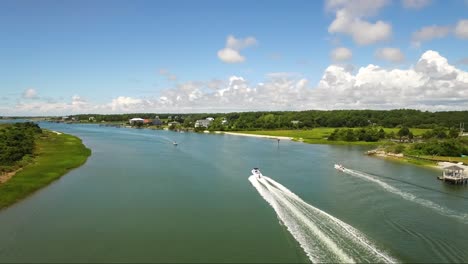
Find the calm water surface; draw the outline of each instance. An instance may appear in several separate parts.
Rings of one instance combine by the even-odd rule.
[[[0,212],[0,262],[261,262],[310,262],[310,257],[305,252],[307,247],[331,260],[337,253],[326,249],[320,239],[329,238],[337,246],[336,251],[346,250],[345,233],[320,215],[324,212],[351,226],[365,236],[371,247],[401,262],[468,262],[468,187],[445,185],[435,179],[440,171],[381,160],[365,156],[363,147],[314,145],[283,141],[279,145],[273,140],[246,137],[101,127],[93,125],[73,125],[42,123],[43,127],[79,136],[93,152],[86,164],[13,206]],[[271,195],[275,209],[264,199],[248,179],[251,167],[259,166],[264,174],[289,190],[315,209],[292,202],[292,194]],[[301,244],[287,229],[296,228],[297,234],[309,234],[307,244]],[[357,247],[345,254],[355,260],[366,254]],[[348,173],[340,173],[333,168],[333,163],[341,163],[353,170]],[[299,224],[299,213],[308,209],[310,224]],[[314,225],[326,227],[325,238],[314,230]],[[287,216],[283,222],[278,214],[283,212]],[[178,142],[178,147],[172,144],[173,139]]]

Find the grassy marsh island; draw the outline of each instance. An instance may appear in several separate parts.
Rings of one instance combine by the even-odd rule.
[[[3,171],[1,172],[3,176],[8,175],[8,179],[0,184],[0,209],[8,206],[20,200],[64,175],[72,169],[80,166],[85,163],[87,159],[91,154],[91,150],[86,147],[79,138],[74,136],[57,132],[43,130],[34,135],[34,148],[30,154],[26,154],[18,161],[7,162],[3,161],[2,167]],[[3,144],[2,150],[9,148],[8,144]],[[7,126],[16,126],[14,125],[3,125],[1,129],[8,129]],[[3,139],[1,143],[6,143]]]

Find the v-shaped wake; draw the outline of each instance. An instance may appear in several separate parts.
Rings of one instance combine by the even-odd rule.
[[[435,211],[441,215],[451,217],[459,220],[468,225],[468,214],[464,213],[460,213],[438,204],[428,200],[419,197],[413,194],[404,191],[379,179],[373,175],[358,171],[346,168],[343,168],[341,171],[347,174],[355,177],[360,178],[378,185],[385,190],[389,192],[399,196],[404,199],[418,204],[425,207]]]
[[[331,215],[307,203],[295,194],[279,183],[265,176],[259,178],[255,176],[250,176],[249,180],[265,200],[272,206],[281,222],[286,226],[288,230],[298,242],[312,262],[343,262],[347,263],[358,262],[395,262],[397,261],[381,251],[366,238],[361,232]]]

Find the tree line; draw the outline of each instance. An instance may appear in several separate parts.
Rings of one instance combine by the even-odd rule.
[[[349,127],[353,128],[374,125],[387,128],[402,127],[420,128],[451,127],[458,127],[460,123],[468,123],[468,111],[457,111],[435,112],[424,111],[408,109],[400,109],[396,110],[337,110],[323,111],[319,110],[299,111],[252,112],[214,113],[169,114],[143,113],[121,114],[101,115],[97,114],[75,115],[74,117],[80,120],[87,120],[93,116],[97,123],[102,121],[111,122],[126,122],[130,119],[136,117],[151,119],[157,115],[160,118],[169,121],[178,121],[184,126],[188,127],[193,125],[196,120],[211,117],[218,119],[224,118],[228,121],[227,124],[222,126],[223,130],[250,130],[273,129],[307,129],[317,127]],[[216,125],[221,127],[219,123],[214,122],[213,125]]]

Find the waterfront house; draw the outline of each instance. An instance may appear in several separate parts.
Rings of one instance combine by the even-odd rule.
[[[160,120],[159,116],[156,116],[155,119],[154,119],[152,124],[158,126],[162,125],[162,121]]]
[[[202,127],[208,128],[211,123],[214,120],[210,120],[207,118],[208,119],[196,120],[194,127],[195,125],[195,128]]]
[[[176,121],[171,121],[173,122],[168,122],[168,126],[170,127],[174,127],[180,124],[180,123]]]
[[[132,125],[138,123],[142,123],[142,124],[144,123],[144,119],[140,118],[133,118],[129,120],[129,124]]]

